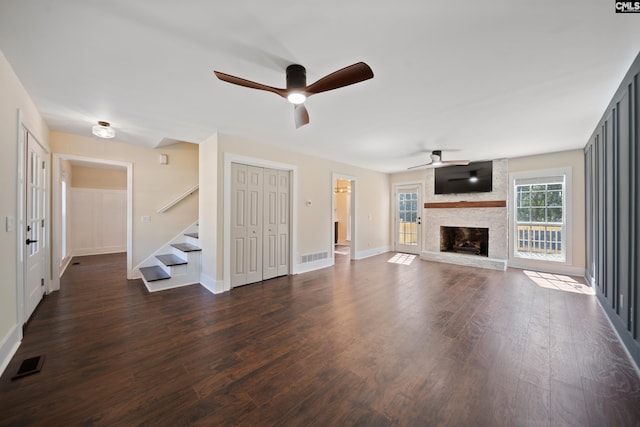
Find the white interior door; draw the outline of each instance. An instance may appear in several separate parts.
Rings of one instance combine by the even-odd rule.
[[[239,286],[247,283],[246,274],[245,250],[247,237],[246,212],[247,186],[248,182],[247,173],[247,166],[234,163],[231,163],[231,219],[230,242],[231,251],[230,280],[231,287]]]
[[[278,208],[279,204],[278,195],[278,171],[271,169],[264,169],[264,207],[263,211],[264,215],[263,244],[263,280],[273,278],[278,276],[278,224],[279,220],[278,215]]]
[[[247,242],[245,255],[247,266],[247,279],[246,283],[254,283],[263,280],[263,179],[263,169],[258,167],[247,166],[248,174],[247,199],[246,203],[247,225]]]
[[[24,299],[24,323],[28,320],[42,298],[45,291],[45,284],[48,225],[47,192],[48,155],[31,134],[27,133],[26,180],[25,197],[26,203],[25,264]]]
[[[278,187],[277,234],[277,276],[289,275],[290,241],[290,172],[286,171],[278,171]]]
[[[399,186],[395,188],[395,203],[394,226],[395,234],[394,238],[396,251],[401,252],[415,254],[419,254],[421,246],[421,241],[422,205],[422,187],[418,184],[413,185]]]

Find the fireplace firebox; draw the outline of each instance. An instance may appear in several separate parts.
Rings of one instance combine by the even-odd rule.
[[[450,252],[471,255],[488,257],[489,228],[454,227],[440,226],[440,252]]]

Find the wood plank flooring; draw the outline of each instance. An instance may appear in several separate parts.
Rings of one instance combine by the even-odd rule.
[[[215,296],[198,285],[149,294],[140,281],[126,281],[124,254],[75,258],[62,279],[61,290],[46,297],[29,324],[21,347],[0,380],[0,426],[135,425],[166,426],[192,425],[213,426],[438,426],[640,426],[640,379],[593,296],[541,288],[519,270],[500,272],[416,260],[409,265],[388,263],[390,253],[355,262],[339,258],[335,267],[246,286]],[[42,372],[12,382],[11,378],[24,358],[45,353],[46,357]]]

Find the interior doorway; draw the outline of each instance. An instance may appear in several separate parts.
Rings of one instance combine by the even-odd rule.
[[[355,178],[338,174],[334,174],[332,181],[333,196],[332,199],[332,240],[333,244],[334,262],[336,257],[344,257],[348,259],[354,259],[355,255],[354,228],[355,228],[354,213],[355,186]]]
[[[99,251],[94,253],[103,253],[114,252],[116,247],[119,251],[126,250],[127,270],[127,279],[133,279],[132,229],[133,213],[133,167],[132,163],[115,161],[64,154],[53,154],[53,183],[52,187],[53,221],[52,230],[53,234],[52,245],[53,256],[51,290],[60,290],[60,277],[71,260],[74,237],[73,233],[79,231],[78,224],[72,223],[74,207],[74,203],[86,206],[86,199],[93,202],[86,208],[98,214],[94,219],[99,220],[100,215],[105,219],[120,217],[120,207],[125,202],[126,239],[125,243],[126,249],[121,247],[119,243],[113,246],[113,250]],[[85,189],[71,191],[72,184],[69,175],[69,167],[75,167],[85,169],[112,172],[126,171],[126,201],[121,200],[120,190],[116,191],[98,188],[94,193]],[[102,242],[102,246],[108,246],[106,242]],[[85,197],[84,201],[77,197]],[[78,256],[86,253],[77,253]],[[94,178],[102,175],[98,174]]]

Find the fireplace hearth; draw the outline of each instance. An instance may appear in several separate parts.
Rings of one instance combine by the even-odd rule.
[[[450,252],[469,255],[488,257],[489,228],[458,227],[440,226],[440,252]]]

